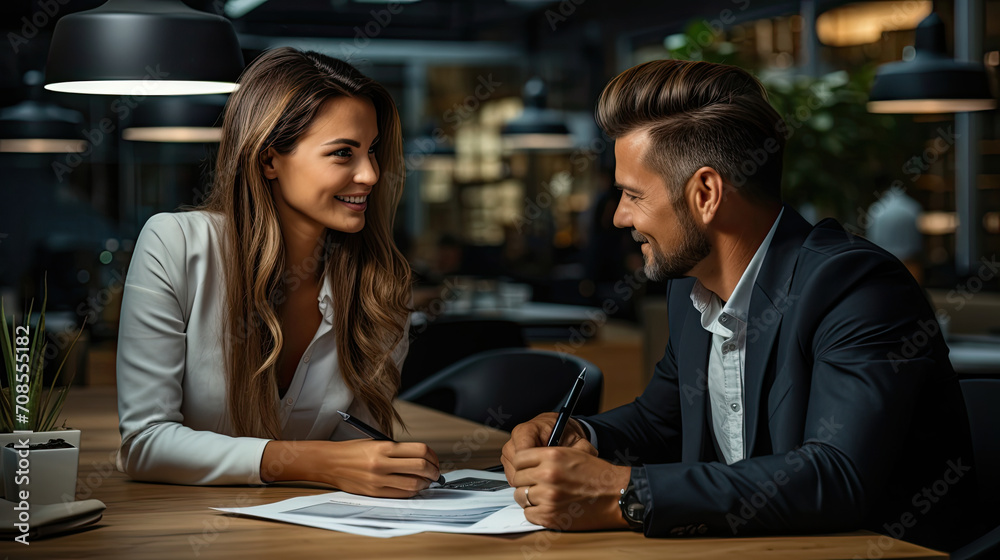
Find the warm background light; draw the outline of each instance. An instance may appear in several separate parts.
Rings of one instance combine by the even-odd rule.
[[[123,130],[122,135],[123,139],[131,141],[164,142],[221,142],[222,129],[217,127],[132,127]]]
[[[867,103],[868,111],[874,113],[946,113],[989,110],[996,108],[996,101],[991,99],[902,99],[900,100],[893,100],[871,101]]]
[[[822,43],[830,46],[843,47],[867,44],[879,41],[883,32],[915,29],[922,19],[932,12],[932,1],[907,1],[905,2],[868,2],[845,5],[823,13],[817,18],[816,29],[818,37]]]
[[[86,140],[60,139],[30,138],[32,139],[0,139],[0,152],[31,153],[77,153],[82,152],[87,148]]]
[[[928,235],[941,235],[954,233],[957,227],[958,221],[955,212],[924,212],[918,219],[918,228],[921,233]]]

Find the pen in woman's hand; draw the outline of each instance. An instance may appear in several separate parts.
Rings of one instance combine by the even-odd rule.
[[[342,417],[344,421],[359,431],[377,441],[387,441],[396,442],[394,440],[373,427],[345,412],[337,410],[338,414]],[[446,483],[444,475],[440,475],[436,481],[439,484],[443,486]]]

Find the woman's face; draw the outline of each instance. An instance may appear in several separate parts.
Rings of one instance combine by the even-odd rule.
[[[282,222],[290,221],[309,230],[328,228],[348,233],[356,233],[365,226],[365,212],[372,189],[379,177],[379,168],[374,153],[374,147],[378,139],[376,112],[371,100],[361,97],[334,97],[322,104],[313,122],[290,153],[280,154],[270,148],[264,159],[264,174],[271,181],[272,193]]]

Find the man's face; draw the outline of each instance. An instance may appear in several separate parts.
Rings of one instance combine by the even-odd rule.
[[[711,245],[704,231],[698,227],[684,198],[672,202],[669,190],[662,177],[644,164],[642,158],[651,141],[645,131],[634,132],[617,139],[615,146],[616,167],[615,172],[616,186],[624,192],[614,217],[614,225],[620,228],[633,228],[632,236],[640,244],[645,264],[644,271],[649,280],[660,281],[683,277],[710,253]]]

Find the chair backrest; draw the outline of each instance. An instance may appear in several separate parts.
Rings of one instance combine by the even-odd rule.
[[[1000,499],[1000,414],[997,409],[1000,405],[1000,378],[967,378],[959,380],[968,413],[973,446],[973,454],[982,512],[992,517],[983,522],[996,522],[996,505]],[[995,527],[986,534],[951,554],[953,560],[981,560],[1000,558],[1000,527]]]
[[[973,451],[981,499],[993,504],[1000,503],[1000,379],[992,378],[965,378],[960,382],[968,413],[973,446]]]
[[[500,429],[508,430],[542,412],[558,410],[582,368],[587,367],[584,388],[575,410],[576,414],[586,415],[598,413],[603,385],[603,375],[598,367],[584,359],[563,353],[533,349],[503,349],[480,353],[465,359],[432,376],[400,395],[402,399],[427,406]]]
[[[467,357],[483,351],[505,348],[523,348],[527,345],[520,325],[512,321],[498,320],[453,320],[442,316],[431,322],[412,326],[410,347],[401,372],[400,393],[403,393],[430,376]]]

